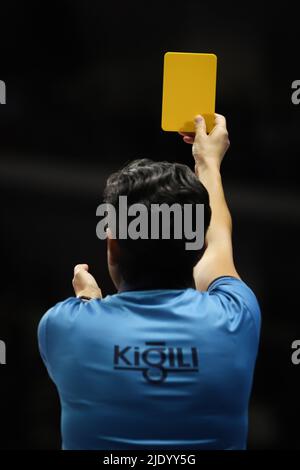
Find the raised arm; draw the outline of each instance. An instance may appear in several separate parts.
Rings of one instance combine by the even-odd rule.
[[[198,115],[195,119],[196,134],[182,133],[183,139],[186,143],[192,144],[192,151],[195,162],[195,172],[201,182],[206,188],[209,194],[210,204],[212,214],[210,224],[206,236],[206,249],[203,256],[194,269],[194,279],[197,290],[206,290],[211,282],[218,277],[226,275],[241,278],[236,270],[234,265],[232,245],[232,225],[231,216],[225,199],[220,170],[222,160],[230,144],[224,116],[215,113],[215,126],[208,136],[207,136],[205,121],[202,116]]]

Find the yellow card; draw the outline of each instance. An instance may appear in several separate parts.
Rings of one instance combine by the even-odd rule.
[[[201,114],[205,118],[207,129],[207,133],[211,131],[214,125],[216,86],[217,58],[215,54],[172,52],[167,52],[164,56],[163,90],[162,107],[162,116],[161,125],[163,130],[168,131],[178,131],[195,132],[194,118],[197,114]]]

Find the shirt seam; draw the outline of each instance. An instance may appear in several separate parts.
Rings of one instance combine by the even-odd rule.
[[[210,282],[207,288],[207,292],[209,289],[214,283],[223,278],[229,278],[238,280],[242,282],[244,282],[240,280],[240,279],[231,275],[222,275],[215,278],[215,279]]]

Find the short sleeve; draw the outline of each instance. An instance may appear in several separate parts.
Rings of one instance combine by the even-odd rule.
[[[58,303],[47,311],[42,317],[39,323],[37,332],[38,340],[39,351],[42,359],[46,367],[51,378],[53,378],[49,356],[49,345],[53,344],[53,326],[60,328],[65,324],[68,318],[68,314],[72,315],[75,306],[80,304],[81,300],[75,297],[71,297],[67,299]]]
[[[261,313],[259,304],[255,295],[251,288],[246,283],[239,279],[231,276],[222,276],[215,279],[208,287],[207,291],[210,296],[216,296],[230,316],[233,322],[238,321],[241,316],[250,315],[255,327],[257,338],[260,334],[261,322]]]
[[[50,368],[49,365],[47,357],[47,331],[48,319],[51,309],[45,313],[41,319],[38,326],[38,341],[39,351],[42,359],[48,371],[50,376],[51,376]]]

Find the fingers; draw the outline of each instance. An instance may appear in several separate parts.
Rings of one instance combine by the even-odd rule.
[[[183,139],[182,140],[187,144],[193,144],[193,143],[195,139],[195,132],[184,132],[178,131],[178,134],[182,135]]]
[[[197,115],[194,120],[195,126],[197,131],[201,133],[206,133],[206,124],[205,120],[201,115]],[[219,128],[221,127],[225,129],[226,129],[226,119],[223,115],[216,113],[215,114],[215,123],[214,128],[211,132],[217,127]],[[192,143],[194,139],[195,135],[195,132],[190,132],[178,131],[178,132],[182,137],[183,135],[183,140],[188,143]]]
[[[226,119],[223,115],[215,113],[215,125],[220,126],[226,128]]]
[[[194,121],[196,129],[196,132],[200,130],[201,132],[205,132],[206,134],[206,123],[204,118],[199,114],[200,115],[196,115]]]
[[[226,125],[226,119],[223,115],[215,113],[215,124],[213,128],[209,134],[210,135],[216,132],[223,135],[228,135],[228,133]]]
[[[206,123],[204,117],[200,115],[202,114],[198,114],[195,117],[194,121],[196,130],[196,134],[195,138],[203,137],[207,135],[206,132]]]
[[[194,137],[186,136],[184,138],[183,136],[183,140],[185,143],[192,144],[193,144],[194,140]]]
[[[206,123],[204,118],[200,115],[196,115],[194,120],[195,128],[196,132],[188,132],[178,131],[178,132],[182,137],[183,135],[183,140],[184,142],[189,144],[193,144],[195,139],[196,135],[206,136]]]
[[[195,136],[195,132],[188,132],[178,131],[178,132],[182,137],[183,135],[183,140],[184,142],[189,144],[193,144]]]
[[[186,132],[178,131],[179,134],[183,136],[193,136],[196,134],[193,132]]]
[[[87,264],[77,264],[74,268],[74,275],[76,275],[79,271],[84,270],[84,271],[88,271],[89,267]]]

